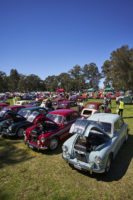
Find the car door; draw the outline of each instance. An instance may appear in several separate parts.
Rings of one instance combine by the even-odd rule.
[[[72,124],[79,116],[80,115],[76,112],[72,112],[72,113],[66,115],[64,119],[63,125],[63,129],[64,131],[61,137],[61,139],[65,139],[70,137],[71,135],[69,132],[70,128]]]
[[[121,131],[119,123],[119,118],[114,124],[114,130],[112,140],[112,149],[114,153],[114,157],[115,156],[120,148],[121,144]]]
[[[126,136],[127,129],[124,122],[122,118],[119,119],[120,135],[120,141],[121,145],[122,145],[125,139],[125,134]]]

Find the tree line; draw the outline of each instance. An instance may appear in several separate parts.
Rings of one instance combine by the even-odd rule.
[[[9,77],[5,72],[0,71],[0,92],[8,92],[6,91],[14,92],[19,91],[23,92],[40,91],[55,91],[59,88],[63,88],[67,91],[80,91],[84,89],[92,88],[98,89],[100,79],[104,77],[104,87],[113,87],[117,90],[124,90],[133,89],[133,48],[129,49],[128,44],[117,49],[110,54],[110,59],[105,61],[101,67],[102,71],[100,73],[96,63],[85,64],[82,68],[80,65],[76,65],[66,73],[62,73],[56,76],[55,75],[49,76],[43,80],[38,76],[34,74],[31,74],[27,76],[23,74],[18,73],[17,69],[11,69]]]

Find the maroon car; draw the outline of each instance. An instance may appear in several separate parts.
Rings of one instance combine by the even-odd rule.
[[[62,101],[64,102],[60,102],[57,107],[57,109],[71,109],[76,111],[81,112],[81,111],[83,108],[83,106],[78,105],[77,102],[71,101]]]
[[[96,113],[105,112],[106,113],[110,113],[111,111],[111,109],[107,107],[104,107],[106,106],[102,103],[98,102],[89,102],[85,104],[85,108],[82,110],[81,115],[83,117],[87,118],[92,115]]]
[[[6,120],[6,119],[10,118],[10,114],[9,116],[8,111],[12,111],[17,113],[20,109],[25,108],[25,106],[19,105],[15,105],[13,106],[7,106],[3,108],[0,112],[0,121]]]
[[[34,148],[39,150],[40,149],[44,150],[46,149],[55,150],[58,146],[60,141],[63,141],[70,137],[71,135],[69,132],[69,130],[73,122],[79,117],[79,113],[73,110],[63,109],[61,110],[56,110],[49,113],[46,116],[41,123],[39,123],[25,130],[24,134],[24,138],[25,144],[27,144],[30,148],[34,149]]]

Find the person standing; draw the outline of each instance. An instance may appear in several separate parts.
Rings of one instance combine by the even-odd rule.
[[[118,114],[122,117],[123,117],[124,103],[122,97],[119,102],[119,110]]]

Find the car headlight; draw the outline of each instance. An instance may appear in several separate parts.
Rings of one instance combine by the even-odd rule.
[[[44,143],[45,142],[45,138],[43,137],[41,137],[41,142]]]
[[[8,129],[10,131],[12,131],[12,126],[9,126]]]
[[[40,141],[38,139],[37,142],[38,146],[40,143]]]
[[[63,145],[62,148],[63,152],[65,152],[65,154],[68,150],[67,146]]]
[[[102,159],[101,157],[97,156],[95,156],[95,160],[97,164],[101,164],[103,160]]]
[[[24,137],[26,135],[26,131],[24,131],[23,133]]]

